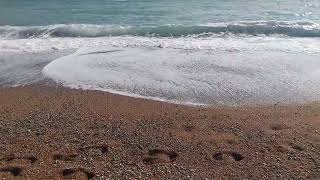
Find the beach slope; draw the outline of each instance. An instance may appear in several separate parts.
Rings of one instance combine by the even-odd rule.
[[[82,179],[127,179],[131,178],[156,179],[274,179],[316,179],[320,177],[320,105],[316,103],[302,106],[281,106],[276,104],[271,106],[257,107],[193,107],[133,98],[96,91],[70,90],[59,86],[52,87],[40,85],[0,89],[0,178],[7,178],[15,177],[37,179],[73,178]]]

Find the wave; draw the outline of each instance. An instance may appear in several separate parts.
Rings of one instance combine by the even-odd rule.
[[[118,36],[116,37],[81,38],[44,38],[22,39],[0,39],[0,54],[4,51],[27,52],[36,52],[57,50],[76,49],[88,47],[117,47],[121,48],[129,47],[149,48],[154,49],[163,48],[187,50],[209,50],[231,52],[248,52],[253,51],[266,52],[286,52],[295,53],[320,54],[320,42],[318,38],[293,38],[268,36],[262,37],[253,36],[247,37],[204,37],[202,38],[186,37],[173,38],[169,37],[152,37],[130,36]]]
[[[320,37],[320,24],[316,22],[305,21],[297,22],[293,22],[285,21],[281,22],[277,21],[261,21],[257,22],[239,22],[219,23],[215,23],[203,25],[190,26],[176,25],[148,26],[129,26],[105,25],[81,24],[62,24],[43,26],[0,26],[0,38],[12,38],[17,39],[47,37],[97,37],[120,36],[130,35],[131,36],[172,37],[194,36],[198,37],[209,36],[223,36],[232,34],[235,35],[263,36],[282,35],[292,37]]]
[[[128,47],[121,48],[115,47],[80,48],[74,53],[55,60],[45,66],[42,72],[45,77],[70,88],[95,90],[105,91],[122,95],[188,104],[196,104],[209,105],[213,104],[234,105],[255,103],[260,104],[280,102],[285,103],[292,103],[303,102],[319,98],[320,83],[319,72],[320,63],[319,56],[278,52],[260,52],[254,51],[234,54],[207,50],[193,51],[165,48],[152,49],[148,48]]]

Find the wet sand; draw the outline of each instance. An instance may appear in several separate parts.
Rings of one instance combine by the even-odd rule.
[[[95,91],[72,90],[57,86],[32,85],[32,86],[0,89],[0,178],[58,179],[65,178],[88,179],[134,179],[138,178],[147,179],[297,179],[318,179],[320,175],[320,104],[282,106],[278,105],[259,107],[193,107],[133,98]]]

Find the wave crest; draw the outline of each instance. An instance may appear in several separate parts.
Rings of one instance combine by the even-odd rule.
[[[12,38],[16,39],[25,38],[52,37],[96,37],[119,36],[129,35],[132,36],[145,36],[168,37],[197,36],[221,36],[233,34],[238,35],[260,36],[283,35],[293,37],[320,37],[320,24],[315,22],[290,22],[268,21],[261,21],[257,22],[240,22],[220,23],[216,23],[204,25],[191,26],[175,25],[149,26],[128,26],[104,25],[82,24],[61,24],[45,26],[0,26],[0,38]]]

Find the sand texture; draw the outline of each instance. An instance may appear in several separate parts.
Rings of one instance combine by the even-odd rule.
[[[97,91],[86,91],[66,89],[59,86],[52,87],[39,85],[0,89],[0,177],[6,179],[16,178],[25,179],[59,179],[64,178],[89,179],[220,179],[320,179],[320,105],[316,103],[300,106],[281,106],[276,104],[272,106],[262,107],[195,107],[178,105],[148,100],[131,98]]]

